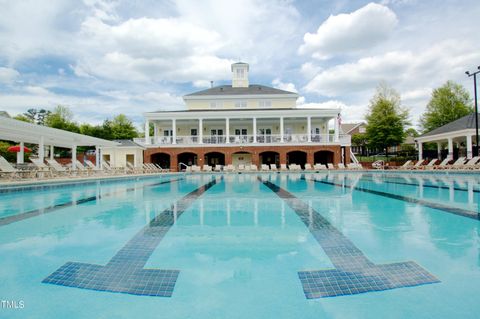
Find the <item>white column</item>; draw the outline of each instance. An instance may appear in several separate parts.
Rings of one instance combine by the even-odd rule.
[[[153,134],[154,136],[154,144],[156,143],[158,134],[158,127],[157,122],[153,122],[154,130]]]
[[[101,156],[100,151],[100,147],[97,145],[95,148],[96,161],[95,162],[96,167],[98,170],[101,166],[100,165],[100,158]]]
[[[72,147],[72,160],[71,158],[72,164],[72,170],[76,170],[76,164],[77,158],[76,160],[77,152],[77,147],[78,146],[74,145]]]
[[[257,141],[257,126],[256,117],[254,117],[253,120],[253,143],[256,143]]]
[[[176,144],[177,143],[176,140],[176,130],[177,132],[176,123],[176,119],[172,119],[172,144]]]
[[[39,141],[38,156],[41,161],[43,161],[45,156],[44,153],[44,138],[45,137],[41,136]]]
[[[149,120],[146,120],[145,123],[145,144],[151,144],[150,138],[149,125]]]
[[[201,118],[199,118],[199,139],[198,143],[201,144],[203,144],[203,119]]]
[[[441,152],[442,148],[441,146],[441,142],[437,142],[437,159],[441,159]]]
[[[339,125],[338,120],[336,117],[334,120],[334,142],[338,142],[339,140]]]
[[[54,145],[50,145],[50,153],[49,151],[50,159],[53,160],[54,158]]]
[[[311,142],[311,116],[308,116],[307,119],[307,130],[308,142]]]
[[[226,118],[226,133],[225,131],[226,139],[226,143],[230,143],[230,129],[229,118]]]
[[[472,137],[471,135],[467,135],[466,138],[467,157],[469,159],[473,158],[472,157]]]
[[[17,163],[19,164],[23,164],[24,162],[24,142],[20,142],[20,150],[17,154]]]
[[[418,143],[418,160],[423,160],[423,143],[419,142]]]
[[[280,140],[283,144],[284,140],[284,117],[282,117],[284,116],[280,117],[280,134],[281,138]]]
[[[451,161],[453,158],[453,142],[452,138],[448,138],[448,152],[447,159],[448,157]]]

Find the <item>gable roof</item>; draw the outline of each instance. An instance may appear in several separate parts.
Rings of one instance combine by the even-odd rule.
[[[132,140],[124,139],[118,139],[113,141],[118,143],[120,144],[116,147],[134,147],[145,148],[141,145],[140,145]]]
[[[424,137],[429,136],[446,133],[458,131],[466,129],[474,129],[475,127],[475,113],[472,113],[468,115],[451,122],[442,126],[431,131],[421,135],[420,137]],[[477,112],[477,116],[480,123],[480,118]]]
[[[344,134],[348,134],[349,133],[356,128],[360,126],[365,124],[364,122],[360,122],[358,123],[345,123],[340,125],[340,127]]]
[[[282,90],[271,87],[256,84],[252,84],[247,87],[232,87],[232,85],[223,85],[185,95],[184,97],[207,96],[235,95],[266,95],[285,94],[292,95],[292,97],[296,97],[299,95],[293,92]]]

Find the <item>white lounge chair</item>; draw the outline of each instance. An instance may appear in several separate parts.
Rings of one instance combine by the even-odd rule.
[[[288,169],[286,164],[280,164],[280,171],[288,171]]]
[[[305,166],[305,170],[312,170],[313,169],[311,165],[312,164],[306,163]]]
[[[67,168],[63,166],[55,160],[53,159],[46,159],[46,161],[49,167],[58,174],[61,175],[70,175],[70,173]]]
[[[202,171],[206,172],[210,172],[212,171],[212,167],[209,165],[203,165],[202,170]]]
[[[437,159],[434,159],[430,160],[427,164],[420,167],[419,169],[432,169],[437,161]]]
[[[337,166],[339,169],[346,169],[345,165],[342,163],[338,163]]]
[[[269,166],[265,164],[261,164],[261,171],[269,171],[270,170]]]
[[[38,158],[30,158],[30,160],[35,166],[37,170],[37,174],[39,177],[43,177],[44,175],[48,175],[51,177],[53,177],[53,173],[51,169],[40,159]]]
[[[277,171],[277,165],[275,164],[270,164],[270,170],[273,171]]]
[[[233,172],[235,171],[235,167],[231,164],[229,164],[225,166],[224,170],[227,172]]]
[[[335,169],[335,165],[334,167],[333,163],[327,163],[327,168],[331,170],[331,169]]]
[[[257,165],[253,164],[251,164],[250,167],[250,171],[258,171],[258,169]]]
[[[201,171],[201,167],[196,165],[192,165],[192,172],[199,172]]]
[[[143,168],[139,167],[135,167],[132,163],[128,162],[126,162],[127,168],[130,171],[127,171],[127,173],[130,172],[130,173],[139,174],[144,172]]]
[[[327,169],[326,165],[322,164],[315,164],[314,167],[315,170],[325,170]]]
[[[33,177],[35,173],[35,171],[28,170],[30,171],[25,171],[19,170],[12,166],[4,157],[0,156],[0,176],[7,176],[10,178],[8,179],[13,179],[17,177],[26,177],[24,176]]]
[[[431,168],[436,169],[445,169],[448,165],[448,164],[451,160],[449,158],[445,158],[440,164],[436,165],[435,165]]]
[[[215,164],[214,171],[219,172],[221,172],[223,167],[222,165],[217,164],[216,166]]]
[[[480,156],[475,156],[469,160],[464,164],[457,167],[454,169],[471,169],[475,167],[476,163],[480,160]]]
[[[243,164],[239,164],[238,167],[238,171],[245,171],[245,165]]]
[[[465,162],[466,158],[467,157],[460,157],[451,165],[447,165],[446,168],[449,169],[457,169],[463,166]]]

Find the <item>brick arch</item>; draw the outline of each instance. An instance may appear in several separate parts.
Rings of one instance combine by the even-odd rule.
[[[321,150],[314,153],[314,164],[322,164],[333,163],[335,155],[334,152],[327,150]]]
[[[171,161],[172,157],[170,153],[169,155],[169,152],[165,152],[159,151],[161,152],[157,152],[150,154],[150,157],[149,162],[152,163],[158,164],[163,168],[171,168]]]
[[[211,166],[220,165],[224,166],[226,162],[226,156],[224,152],[218,151],[210,151],[204,153],[204,163],[209,165]]]
[[[295,164],[300,165],[303,169],[305,165],[307,162],[308,164],[308,152],[304,150],[291,150],[293,151],[287,152],[287,164]]]

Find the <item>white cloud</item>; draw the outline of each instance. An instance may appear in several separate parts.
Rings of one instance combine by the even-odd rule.
[[[324,70],[310,81],[304,88],[307,92],[316,93],[327,96],[337,96],[352,93],[356,93],[374,88],[381,81],[386,81],[400,91],[410,91],[421,87],[426,88],[440,85],[448,79],[454,80],[463,78],[465,65],[475,65],[476,61],[480,60],[480,52],[471,50],[470,44],[459,41],[445,41],[424,50],[415,51],[395,51],[370,57],[362,58],[354,62],[337,65]]]
[[[305,103],[298,105],[297,104],[297,108],[338,108],[343,109],[347,107],[343,102],[336,100],[329,100],[329,101],[318,103]]]
[[[310,80],[311,79],[317,75],[322,69],[323,68],[311,62],[306,62],[301,65],[300,72],[305,78]]]
[[[52,92],[50,92],[46,89],[42,87],[38,86],[26,86],[24,89],[27,93],[35,95],[48,95]]]
[[[304,44],[297,50],[301,54],[312,54],[313,57],[319,59],[325,59],[329,58],[333,55],[354,52],[369,48],[388,38],[391,33],[398,22],[397,18],[394,12],[387,7],[379,4],[371,3],[349,14],[332,15],[326,21],[321,24],[316,33],[306,33],[304,36]]]
[[[0,83],[9,84],[15,81],[20,75],[20,74],[17,70],[10,68],[4,67],[0,67]]]
[[[272,81],[272,85],[276,88],[278,88],[278,89],[297,93],[298,91],[296,88],[294,83],[287,83],[283,82],[278,78],[277,78]]]

